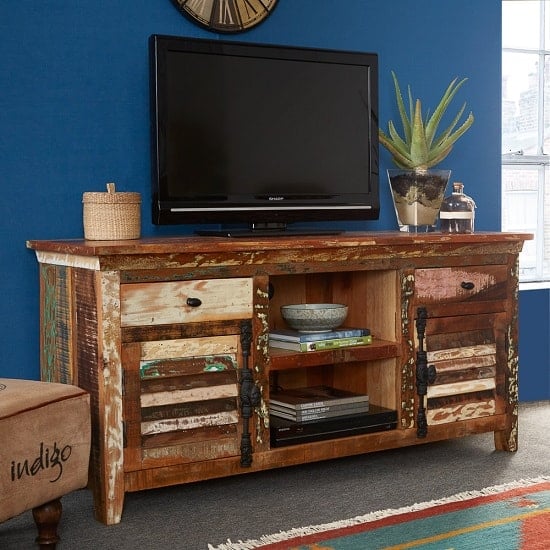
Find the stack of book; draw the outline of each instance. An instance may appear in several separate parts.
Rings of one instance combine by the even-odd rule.
[[[326,419],[367,413],[369,409],[369,397],[365,394],[360,394],[349,391],[336,389],[329,386],[316,386],[307,388],[291,389],[270,393],[269,410],[271,415],[296,422],[306,422],[321,421]]]
[[[332,331],[313,333],[304,333],[289,329],[274,329],[269,332],[269,346],[303,352],[334,349],[344,347],[366,345],[372,343],[372,337],[369,329],[365,328],[340,328]]]

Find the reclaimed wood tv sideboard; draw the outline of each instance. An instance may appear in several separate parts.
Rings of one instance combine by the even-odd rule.
[[[35,250],[40,267],[40,311],[41,379],[77,384],[91,393],[93,437],[90,475],[97,519],[109,525],[121,521],[125,492],[190,482],[494,431],[495,449],[515,451],[517,447],[518,351],[517,330],[518,256],[527,234],[479,233],[470,235],[385,233],[367,232],[322,236],[231,238],[190,236],[119,241],[29,241],[26,246]],[[368,394],[371,404],[397,411],[397,425],[394,429],[285,446],[274,446],[269,437],[269,388],[295,388],[322,384]],[[371,345],[302,353],[269,347],[268,330],[285,326],[280,313],[282,303],[332,303],[348,304],[347,326],[370,327],[374,339]]]

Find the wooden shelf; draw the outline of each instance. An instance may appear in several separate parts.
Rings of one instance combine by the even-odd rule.
[[[270,371],[275,371],[311,367],[328,364],[347,363],[363,361],[372,361],[382,359],[386,359],[399,357],[401,353],[401,348],[398,343],[384,340],[374,339],[371,345],[360,346],[356,346],[323,351],[311,352],[297,352],[290,350],[270,347],[269,350],[270,361],[269,365]]]

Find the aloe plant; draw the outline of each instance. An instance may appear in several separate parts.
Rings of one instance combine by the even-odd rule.
[[[408,86],[409,114],[406,110],[397,77],[392,70],[396,98],[404,133],[402,138],[398,133],[392,120],[388,121],[388,136],[383,130],[379,128],[379,141],[391,153],[394,163],[399,167],[404,169],[425,170],[441,162],[450,152],[454,143],[470,128],[474,121],[472,111],[461,125],[457,127],[466,107],[465,102],[449,126],[436,137],[437,130],[443,116],[460,87],[466,82],[466,78],[459,81],[456,77],[450,83],[432,115],[427,114],[424,121],[422,115],[422,106],[419,98],[414,103],[410,86]]]

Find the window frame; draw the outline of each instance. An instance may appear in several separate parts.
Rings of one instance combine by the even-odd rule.
[[[546,73],[547,67],[546,62],[550,60],[550,50],[545,48],[546,34],[550,35],[550,21],[546,22],[546,13],[550,8],[546,3],[549,0],[536,0],[539,5],[539,43],[537,48],[502,47],[502,56],[506,53],[536,55],[538,65],[537,100],[537,121],[536,154],[525,155],[523,151],[502,153],[502,163],[503,174],[507,167],[519,168],[528,166],[536,168],[537,178],[536,198],[537,204],[535,238],[534,242],[535,258],[534,271],[531,266],[526,265],[526,246],[520,256],[520,272],[519,277],[521,282],[546,282],[550,285],[550,265],[545,271],[545,237],[544,233],[545,225],[545,210],[544,206],[545,193],[550,193],[550,156],[544,152],[544,146],[545,130],[544,126],[545,112],[545,77],[550,85],[550,72]],[[509,199],[523,191],[506,190],[505,180],[503,176],[501,188],[501,230],[506,231],[523,230],[512,225],[506,225],[508,219],[507,208],[511,201]],[[502,4],[509,2],[519,0],[502,0]],[[504,86],[502,92],[502,103],[504,106]],[[550,261],[550,247],[547,254]],[[550,223],[550,210],[547,216]],[[550,127],[548,136],[550,139]]]

